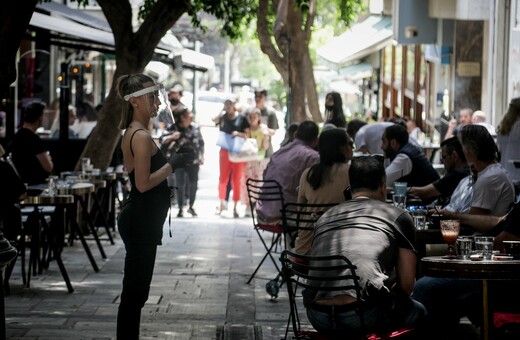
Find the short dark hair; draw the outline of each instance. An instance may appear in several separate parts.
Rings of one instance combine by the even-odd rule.
[[[447,140],[442,141],[440,145],[442,149],[442,147],[446,147],[447,152],[451,154],[452,152],[456,152],[459,157],[462,161],[466,161],[466,158],[463,152],[462,146],[457,136],[446,139]]]
[[[405,127],[399,124],[395,124],[388,126],[385,130],[385,135],[387,140],[390,141],[394,139],[398,142],[400,146],[402,146],[406,145],[409,141],[409,136],[408,132]]]
[[[379,155],[373,155],[369,156],[365,156],[355,157],[351,162],[349,173],[350,184],[352,193],[353,193],[365,190],[371,191],[375,191],[379,189],[380,185],[386,183],[386,175],[384,165],[384,158]]]
[[[463,127],[459,132],[458,137],[463,147],[469,150],[481,161],[492,161],[497,159],[498,153],[497,147],[493,138],[490,134],[486,127],[476,124],[471,124]]]
[[[347,126],[347,133],[353,138],[355,138],[355,136],[361,127],[367,124],[367,123],[363,121],[358,119],[354,119],[349,122]]]
[[[266,89],[260,88],[254,91],[255,96],[259,94],[263,96],[268,96],[268,91]]]
[[[23,115],[23,121],[29,123],[34,123],[43,115],[45,107],[45,104],[41,102],[33,102],[28,105],[25,108]]]
[[[317,139],[319,132],[319,128],[318,126],[315,122],[308,120],[299,124],[298,128],[295,135],[296,138],[301,140],[306,143],[309,143]]]

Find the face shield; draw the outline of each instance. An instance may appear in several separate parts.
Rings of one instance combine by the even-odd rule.
[[[129,101],[131,97],[138,97],[151,94],[147,102],[150,106],[148,107],[148,111],[151,112],[151,116],[154,117],[158,116],[159,121],[163,122],[167,125],[170,125],[174,123],[172,112],[169,103],[168,96],[164,88],[163,84],[156,84],[156,85],[145,88],[124,96],[124,101]]]

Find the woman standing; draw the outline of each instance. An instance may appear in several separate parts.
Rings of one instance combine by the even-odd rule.
[[[320,162],[306,169],[301,175],[298,196],[298,203],[311,204],[319,204],[340,203],[345,201],[345,197],[344,192],[350,184],[348,172],[349,168],[348,162],[353,158],[353,142],[344,130],[338,128],[334,128],[320,133],[318,146],[320,158]],[[295,243],[295,252],[302,255],[307,255],[310,253],[313,235],[313,231],[299,230]]]
[[[193,123],[193,114],[186,106],[182,105],[173,112],[175,123],[172,127],[173,131],[179,132],[178,136],[175,142],[175,146],[189,145],[193,147],[195,151],[195,158],[192,164],[187,165],[184,169],[180,169],[175,172],[177,190],[177,201],[179,209],[177,217],[183,217],[183,208],[186,196],[189,200],[189,204],[188,213],[195,217],[198,216],[194,209],[194,205],[198,183],[198,177],[200,165],[204,164],[204,141],[199,127]]]
[[[502,120],[497,129],[497,141],[501,154],[501,164],[507,172],[513,183],[520,182],[520,169],[515,168],[515,165],[509,160],[520,160],[520,98],[513,98],[510,103],[508,110]]]
[[[346,129],[347,125],[343,110],[342,98],[340,94],[336,92],[331,92],[326,95],[325,108],[325,124],[329,123],[334,125],[338,128]]]
[[[231,174],[231,185],[233,192],[233,197],[234,205],[233,216],[238,219],[237,205],[240,200],[240,187],[245,162],[235,163],[229,161],[229,151],[221,147],[219,155],[219,161],[220,169],[218,190],[220,203],[218,214],[225,210],[226,187]],[[213,118],[214,123],[219,126],[222,133],[228,134],[234,137],[239,136],[243,138],[247,138],[249,134],[249,124],[244,116],[238,113],[235,107],[235,100],[227,99],[224,104],[224,112]]]
[[[119,128],[126,130],[122,139],[121,147],[124,161],[132,187],[131,191],[124,204],[118,219],[118,228],[126,249],[123,284],[117,322],[117,339],[138,339],[141,310],[148,298],[154,267],[157,248],[161,243],[163,226],[170,204],[170,192],[165,178],[175,170],[183,167],[193,159],[193,150],[185,149],[175,153],[167,162],[147,130],[151,117],[156,117],[160,103],[159,94],[162,85],[156,85],[151,77],[143,74],[121,76],[117,81],[118,94],[124,99],[122,118]]]
[[[261,112],[258,108],[254,108],[248,113],[247,118],[249,125],[249,138],[255,139],[258,147],[258,160],[249,161],[245,163],[243,179],[241,183],[241,198],[242,202],[246,207],[245,212],[245,216],[250,216],[251,212],[249,208],[249,201],[247,192],[246,183],[249,178],[258,179],[262,179],[263,172],[265,169],[269,160],[265,158],[266,152],[270,144],[269,130],[266,124],[261,123]]]

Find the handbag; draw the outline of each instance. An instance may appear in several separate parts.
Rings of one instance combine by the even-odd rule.
[[[256,139],[250,138],[234,137],[239,138],[243,140],[239,152],[229,152],[229,158],[230,162],[236,163],[252,161],[259,160],[263,158],[257,154],[259,150]]]
[[[216,144],[222,148],[231,152],[238,153],[241,151],[241,148],[244,142],[244,138],[238,136],[234,136],[228,133],[221,131],[219,131],[219,133]]]

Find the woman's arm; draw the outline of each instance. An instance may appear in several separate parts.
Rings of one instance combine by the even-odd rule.
[[[138,131],[135,135],[130,146],[134,153],[133,161],[136,187],[141,192],[145,192],[159,185],[172,171],[172,167],[167,163],[162,167],[153,173],[150,173],[150,168],[152,152],[159,152],[150,135],[146,132],[142,131]]]

